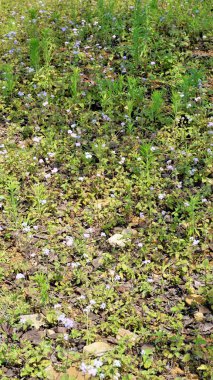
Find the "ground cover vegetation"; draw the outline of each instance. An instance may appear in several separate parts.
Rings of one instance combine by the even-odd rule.
[[[212,133],[213,129],[211,68],[213,52],[211,43],[212,9],[210,1],[194,0],[148,0],[144,1],[96,0],[51,0],[35,1],[1,0],[0,85],[0,245],[0,379],[58,379],[185,380],[211,379],[211,347],[213,294],[211,287],[211,197]]]

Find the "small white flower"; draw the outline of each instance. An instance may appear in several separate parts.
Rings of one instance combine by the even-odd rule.
[[[151,262],[150,260],[146,260],[142,261],[142,264],[147,264]]]
[[[92,158],[92,154],[88,152],[85,152],[85,156],[87,159],[91,159]]]
[[[66,332],[64,335],[64,340],[68,341],[69,340],[69,336]]]
[[[21,316],[20,319],[20,323],[25,324],[26,323],[26,319],[25,316]]]
[[[189,170],[189,173],[192,177],[194,175],[197,170],[196,168],[191,168],[193,169]]]
[[[199,244],[200,240],[198,239],[196,239],[192,237],[189,239],[192,241],[192,245],[195,246],[197,246]]]
[[[174,167],[171,165],[167,165],[166,169],[167,167],[167,170],[172,171],[174,170]]]
[[[91,306],[89,305],[87,306],[83,309],[83,313],[84,311],[86,314],[90,314],[89,313],[91,310]]]
[[[139,242],[141,243],[138,243],[138,247],[140,248],[143,247],[143,243]]]
[[[53,168],[51,172],[54,174],[58,172],[58,168]]]
[[[78,299],[82,300],[81,299],[83,300],[86,299],[85,295],[81,295],[81,297],[80,295]]]
[[[25,233],[30,232],[30,226],[27,226],[23,228],[23,232],[27,232]]]
[[[69,318],[65,318],[64,322],[64,326],[67,328],[73,328],[74,326],[74,321],[73,320]]]
[[[63,322],[65,318],[65,314],[64,313],[60,315],[59,314],[58,321],[59,321]]]
[[[87,369],[88,367],[83,361],[80,366],[80,370],[85,374],[87,373]]]
[[[16,279],[24,279],[25,277],[26,276],[22,273],[18,273],[16,276]]]
[[[165,198],[165,193],[162,193],[158,195],[158,199],[161,200]]]
[[[113,365],[115,367],[121,367],[121,362],[118,360],[114,360]]]
[[[104,310],[106,307],[106,303],[102,303],[100,306],[100,309]]]
[[[33,140],[33,142],[39,143],[41,141],[42,137],[35,136],[32,140]],[[40,160],[39,161],[40,163]],[[42,159],[42,161],[43,161],[43,160]]]
[[[51,178],[51,174],[49,173],[44,175],[45,179],[47,179]]]
[[[48,104],[48,101],[46,101],[42,103],[45,108]]]
[[[119,160],[119,164],[123,164],[125,161],[125,157],[121,157],[120,162]]]
[[[153,66],[157,63],[155,61],[151,61],[150,64],[151,65]]]
[[[62,323],[66,328],[72,328],[74,325],[74,321],[71,319],[64,316],[66,315],[62,314],[58,317],[58,321]]]
[[[68,134],[70,134],[71,137],[76,138],[78,137],[76,133],[74,133],[71,129],[70,131],[69,129]]]
[[[43,199],[41,201],[40,199],[40,204],[45,205],[47,202],[47,200]]]
[[[44,248],[43,251],[44,256],[45,255],[49,255],[50,251],[48,248]]]
[[[50,157],[54,157],[55,155],[56,154],[52,152],[48,152],[47,155]]]
[[[54,306],[54,310],[55,309],[61,308],[61,304],[57,303],[59,304],[55,304]]]
[[[103,362],[99,359],[94,359],[93,364],[96,368],[100,368],[103,364]]]
[[[89,365],[87,369],[87,373],[92,376],[96,376],[97,372],[97,368],[96,368],[91,365]]]
[[[90,234],[89,233],[85,233],[83,234],[84,238],[89,238],[90,236]]]
[[[72,261],[71,266],[73,269],[79,267],[80,265],[80,263],[78,262],[73,262]]]
[[[71,236],[66,236],[66,243],[65,244],[69,247],[73,246],[74,242],[74,238]]]

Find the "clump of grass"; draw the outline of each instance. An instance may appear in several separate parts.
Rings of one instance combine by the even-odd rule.
[[[41,47],[42,51],[43,59],[45,66],[49,67],[52,59],[53,57],[53,51],[55,46],[53,42],[52,36],[52,32],[50,29],[46,28],[45,28],[42,33]]]
[[[33,68],[36,68],[34,69],[38,70],[40,66],[40,42],[38,38],[31,38],[29,42],[29,50],[30,62]]]
[[[75,101],[76,101],[78,97],[79,93],[80,76],[80,72],[79,68],[75,67],[73,67],[72,76],[71,74],[69,86],[71,98],[72,96],[74,102]]]
[[[2,86],[3,94],[6,98],[7,97],[11,96],[15,87],[16,81],[13,68],[12,65],[8,64],[4,64],[1,68],[2,72],[2,76],[3,82],[2,80],[3,85]]]
[[[17,226],[19,213],[19,202],[20,190],[20,186],[19,182],[15,179],[12,178],[7,181],[6,188],[7,193],[6,198],[6,203],[5,210],[8,217],[12,225]]]
[[[151,101],[146,114],[152,123],[153,122],[161,121],[163,114],[162,112],[164,104],[163,94],[162,91],[157,91],[157,90],[153,92],[151,96]]]

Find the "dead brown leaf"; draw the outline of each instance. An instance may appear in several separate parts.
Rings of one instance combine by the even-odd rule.
[[[171,370],[171,374],[174,378],[178,375],[184,375],[184,371],[180,369],[180,368],[176,366],[177,367],[172,368]]]
[[[213,57],[213,50],[206,51],[200,50],[195,50],[191,52],[193,53],[192,54],[195,58],[196,56],[199,57]]]
[[[75,378],[77,380],[86,380],[90,379],[90,376],[88,375],[83,375],[83,373],[79,371],[76,367],[73,366],[69,368],[66,372],[66,374],[70,376],[71,377]],[[62,377],[62,376],[58,379],[60,380]]]
[[[187,297],[186,297],[185,301],[190,307],[193,304],[201,304],[205,303],[205,299],[200,295],[196,294],[192,294],[190,295]]]

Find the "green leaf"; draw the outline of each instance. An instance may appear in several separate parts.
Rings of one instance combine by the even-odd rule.
[[[147,369],[151,367],[153,362],[152,359],[146,359],[144,363],[144,368]]]
[[[207,370],[208,370],[208,367],[205,365],[203,364],[196,369],[198,370],[204,370],[202,371]]]
[[[182,360],[183,362],[187,362],[190,361],[191,357],[189,353],[185,354]]]

